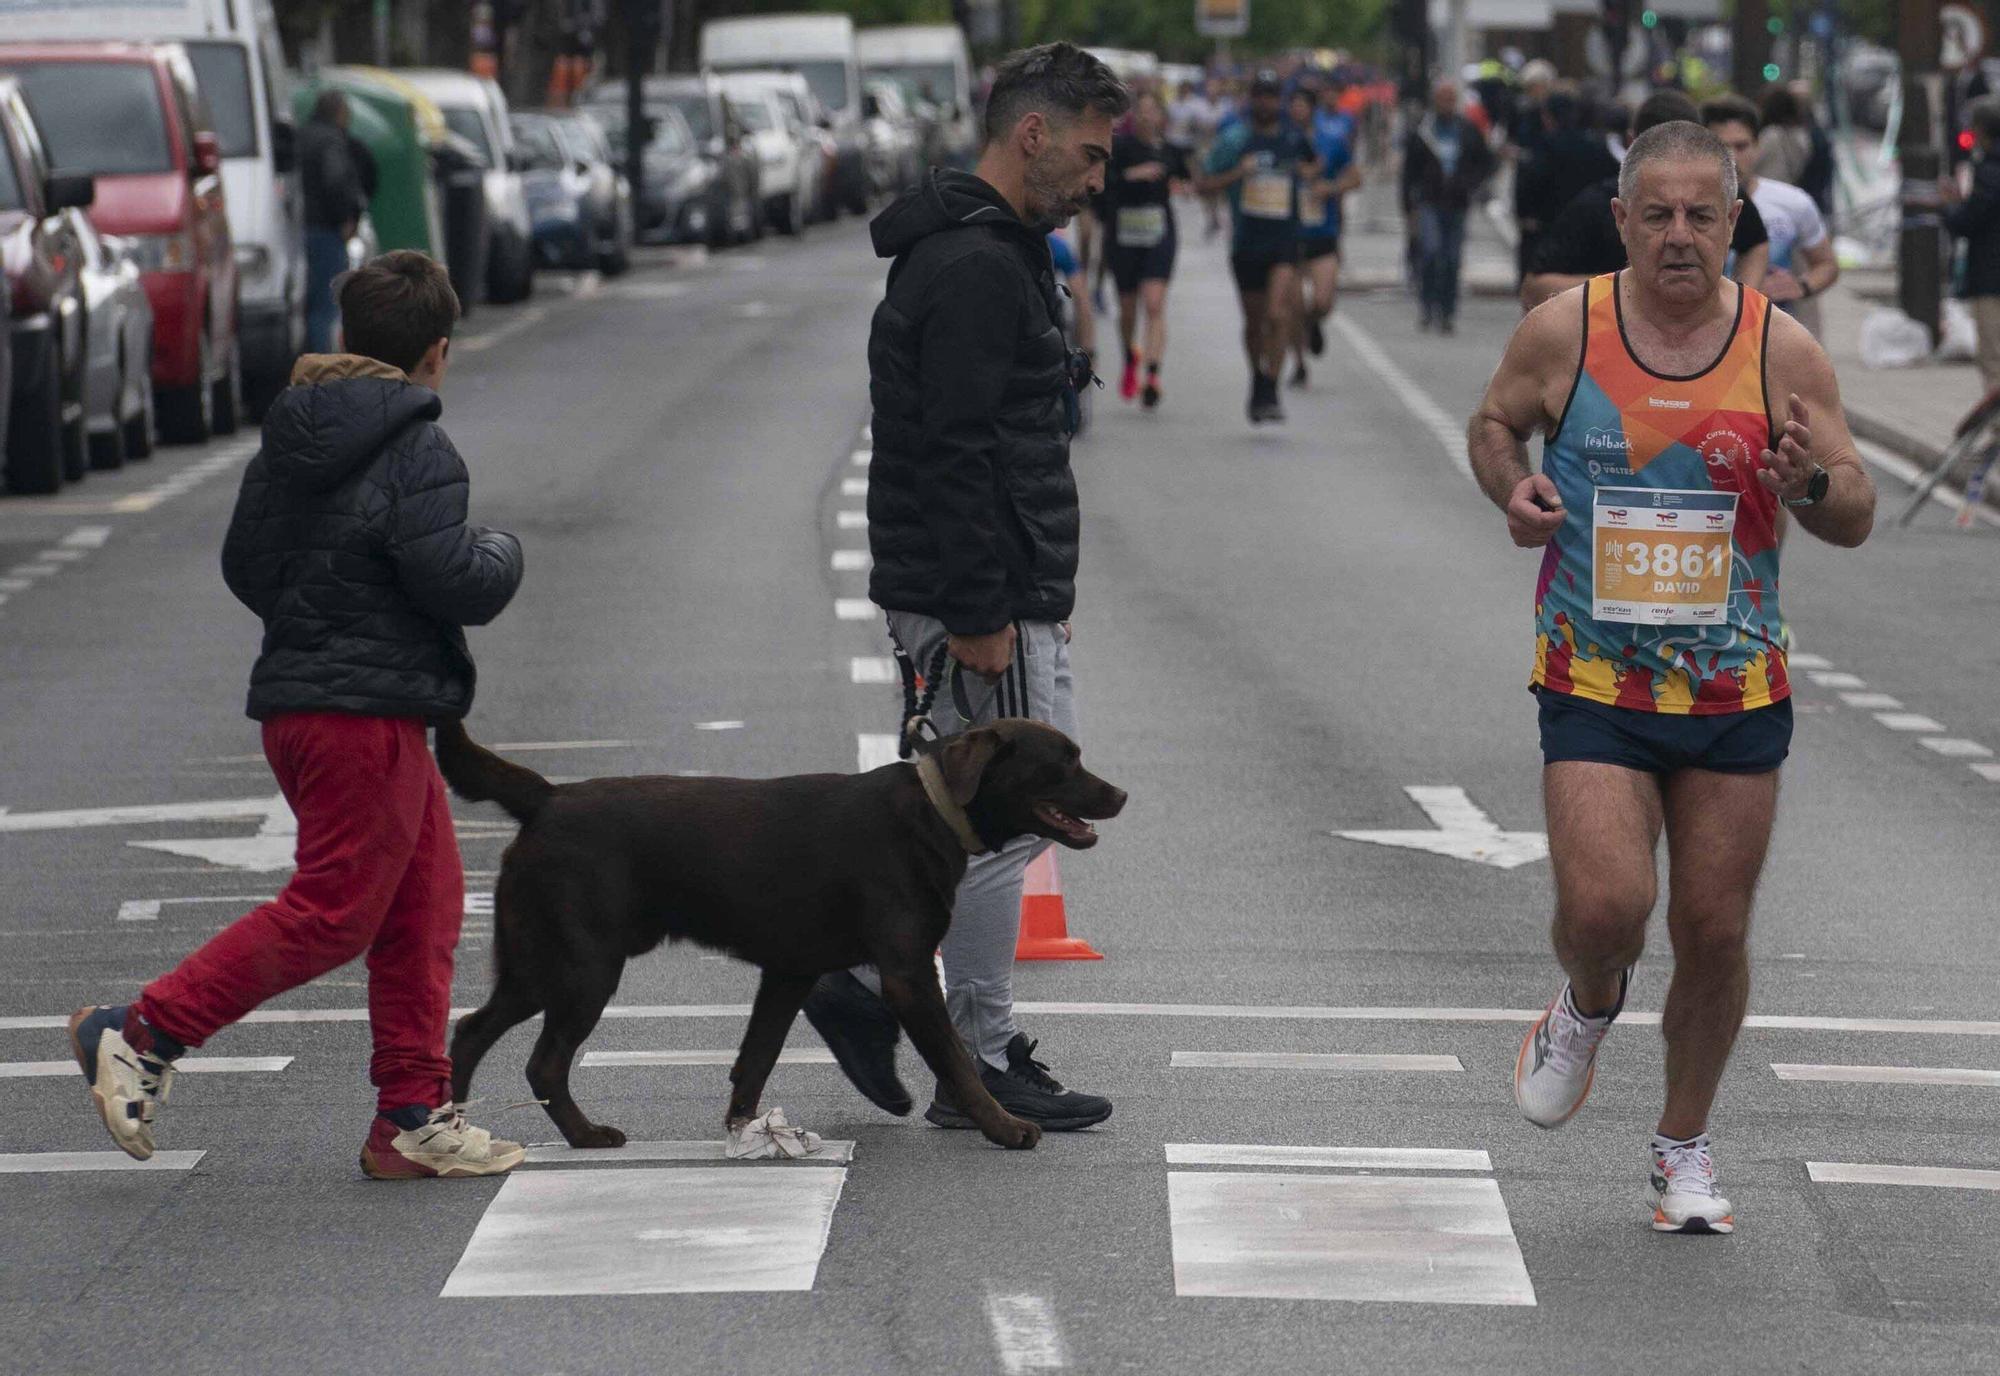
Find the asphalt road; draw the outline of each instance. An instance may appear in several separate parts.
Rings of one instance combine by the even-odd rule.
[[[182,1078],[158,1130],[167,1169],[98,1171],[110,1147],[64,1057],[61,1018],[79,1003],[119,1001],[284,878],[284,824],[241,701],[257,627],[221,586],[216,556],[247,441],[176,451],[44,501],[0,501],[0,1372],[358,1373],[414,1364],[484,1372],[1593,1371],[1965,1372],[1999,1367],[2000,888],[1995,531],[1952,532],[1942,511],[1849,553],[1795,539],[1786,555],[1800,727],[1758,921],[1753,1012],[1712,1124],[1737,1235],[1663,1239],[1647,1228],[1645,1147],[1660,1093],[1658,1010],[1671,959],[1658,932],[1584,1114],[1552,1135],[1519,1120],[1506,1080],[1526,1018],[1555,992],[1546,862],[1501,867],[1335,833],[1433,829],[1414,787],[1475,847],[1469,805],[1505,833],[1541,829],[1528,642],[1533,565],[1462,475],[1454,439],[1515,315],[1505,300],[1470,300],[1453,339],[1420,336],[1400,294],[1356,295],[1283,429],[1249,430],[1234,307],[1219,249],[1190,244],[1174,296],[1166,405],[1147,416],[1104,394],[1077,453],[1086,539],[1074,649],[1087,760],[1134,799],[1096,851],[1063,864],[1069,922],[1106,960],[1020,966],[1022,1021],[1060,1077],[1117,1101],[1109,1124],[1022,1155],[874,1112],[825,1064],[781,1065],[766,1103],[853,1150],[851,1162],[725,1165],[711,1158],[752,972],[686,949],[635,962],[590,1051],[718,1051],[722,1065],[593,1065],[578,1072],[579,1098],[665,1159],[534,1163],[504,1182],[371,1184],[354,1165],[370,1108],[362,971],[340,970],[203,1050],[252,1063]],[[484,311],[455,352],[444,420],[473,469],[475,518],[521,534],[529,577],[514,607],[472,639],[482,674],[473,730],[553,775],[849,770],[895,718],[895,688],[855,682],[886,649],[878,620],[837,614],[866,584],[835,552],[866,548],[855,487],[865,479],[865,335],[882,273],[855,222],[803,242],[545,286],[530,311]],[[524,1098],[525,1028],[487,1059],[478,1117],[535,1142],[556,1136]],[[510,829],[492,808],[460,809],[470,892],[485,894]],[[491,920],[475,906],[460,958],[459,1003],[483,997]],[[231,800],[230,812],[106,812]],[[1389,240],[1355,245],[1393,266]]]

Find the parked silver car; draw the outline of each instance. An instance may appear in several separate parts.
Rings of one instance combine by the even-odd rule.
[[[91,466],[100,469],[117,469],[127,460],[151,456],[154,440],[154,398],[152,378],[154,319],[138,265],[122,238],[100,235],[85,217],[79,230],[82,281],[86,297],[87,353],[84,399]]]

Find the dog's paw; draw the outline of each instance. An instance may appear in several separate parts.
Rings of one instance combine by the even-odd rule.
[[[627,1137],[621,1130],[609,1125],[593,1124],[569,1139],[572,1147],[582,1149],[617,1148],[626,1145]]]
[[[1039,1125],[1008,1115],[1002,1121],[997,1130],[987,1132],[988,1139],[1009,1150],[1033,1150],[1040,1141],[1042,1131]]]

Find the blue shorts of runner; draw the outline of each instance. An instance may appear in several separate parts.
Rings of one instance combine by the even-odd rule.
[[[1299,261],[1299,247],[1296,239],[1267,246],[1255,246],[1237,250],[1231,255],[1231,267],[1239,291],[1246,294],[1267,292],[1273,272],[1280,267],[1295,268]]]
[[[1142,281],[1169,281],[1173,273],[1177,248],[1177,236],[1171,229],[1159,244],[1145,247],[1131,247],[1114,243],[1108,254],[1108,266],[1121,295],[1136,293]]]
[[[1789,698],[1762,708],[1715,715],[1654,713],[1606,705],[1582,697],[1534,688],[1539,703],[1540,731],[1545,763],[1572,761],[1603,763],[1660,776],[1691,769],[1734,774],[1759,774],[1777,770],[1788,755],[1793,731],[1793,709]]]
[[[1303,236],[1300,240],[1302,261],[1309,263],[1329,257],[1339,258],[1341,235],[1337,232],[1330,235]]]

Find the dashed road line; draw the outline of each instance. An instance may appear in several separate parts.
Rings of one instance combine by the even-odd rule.
[[[1456,1056],[1419,1054],[1176,1051],[1170,1054],[1171,1068],[1205,1069],[1295,1070],[1339,1072],[1462,1072],[1465,1068]]]
[[[989,1292],[986,1305],[989,1326],[1002,1367],[1009,1376],[1021,1376],[1028,1372],[1064,1369],[1070,1364],[1051,1301],[1041,1295]]]
[[[294,1062],[292,1056],[268,1056],[264,1057],[184,1056],[174,1062],[176,1071],[195,1073],[254,1074],[282,1072]],[[66,1059],[47,1061],[0,1062],[0,1079],[25,1078],[50,1078],[75,1076],[80,1073],[77,1061]]]
[[[1799,1082],[1905,1085],[2000,1087],[2000,1070],[1960,1068],[1819,1064],[1787,1064],[1773,1063],[1770,1068],[1780,1081]]]
[[[836,528],[843,530],[859,530],[868,528],[868,519],[864,511],[842,509],[836,513]]]
[[[1920,740],[1920,744],[1938,754],[1950,758],[1990,757],[1994,752],[1982,743],[1965,738],[1927,737]]]
[[[874,619],[878,614],[877,607],[867,598],[837,598],[834,605],[836,618],[843,621],[860,621]]]
[[[192,1169],[206,1154],[200,1150],[156,1151],[152,1157],[143,1161],[132,1158],[122,1151],[18,1153],[0,1153],[0,1174],[146,1171],[167,1173],[184,1172]]]
[[[1808,1161],[1806,1165],[1809,1179],[1820,1184],[1884,1185],[2000,1191],[2000,1170],[1916,1166],[1862,1163],[1833,1163]]]
[[[837,549],[830,553],[830,568],[836,572],[865,572],[872,568],[872,558],[867,550]]]
[[[1867,684],[1858,676],[1851,673],[1828,670],[1809,670],[1807,677],[1816,686],[1832,689],[1860,690],[1866,688]]]
[[[1902,709],[1904,704],[1900,700],[1889,694],[1878,692],[1842,692],[1840,696],[1846,705],[1857,709],[1898,711]]]
[[[867,468],[872,462],[872,448],[861,448],[853,451],[850,456],[850,463],[854,466]]]
[[[849,497],[866,497],[869,487],[869,480],[864,477],[848,477],[841,480],[841,495]]]
[[[583,1066],[616,1067],[733,1066],[739,1053],[732,1049],[667,1050],[626,1050],[585,1052],[580,1060]],[[801,1048],[781,1051],[777,1064],[782,1065],[835,1065],[831,1051],[821,1048]],[[76,1068],[72,1063],[69,1068],[73,1074]]]
[[[857,656],[850,659],[850,681],[855,684],[893,684],[899,680],[893,659],[887,656]]]
[[[1943,724],[1928,716],[1912,712],[1880,712],[1875,714],[1875,720],[1889,730],[1900,732],[1939,732],[1944,730]]]

